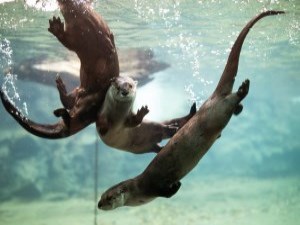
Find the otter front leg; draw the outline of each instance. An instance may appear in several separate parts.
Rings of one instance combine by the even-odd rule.
[[[126,126],[129,127],[135,127],[139,125],[142,121],[145,115],[149,113],[149,110],[147,106],[143,106],[142,108],[138,110],[136,115],[132,114],[132,115],[128,117],[125,123]]]
[[[96,123],[97,130],[100,136],[104,136],[108,131],[110,127],[110,125],[105,115],[99,114]]]
[[[179,181],[177,182],[176,182],[168,186],[162,187],[160,187],[157,191],[158,196],[163,197],[169,198],[173,196],[175,194],[176,194],[178,190],[179,190],[181,186],[181,182]]]
[[[49,26],[48,31],[54,35],[55,36],[56,36],[59,41],[67,48],[74,51],[74,49],[73,45],[68,37],[68,36],[64,29],[64,23],[62,22],[61,21],[60,17],[57,17],[57,19],[54,15],[52,19],[49,19]]]

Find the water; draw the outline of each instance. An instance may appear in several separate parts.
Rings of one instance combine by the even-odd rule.
[[[257,1],[236,1],[232,0],[188,1],[167,0],[161,1],[140,1],[136,0],[118,1],[96,1],[95,7],[105,18],[115,35],[116,42],[119,49],[134,48],[149,48],[155,53],[155,59],[168,63],[172,66],[151,76],[155,79],[139,88],[135,108],[148,104],[150,112],[146,119],[160,121],[185,114],[194,100],[200,105],[212,92],[223,70],[230,48],[239,32],[249,19],[265,9],[278,9],[288,11],[286,15],[264,18],[250,32],[244,44],[235,89],[246,77],[251,80],[250,93],[243,102],[244,110],[239,116],[232,119],[220,138],[192,172],[183,179],[180,191],[170,199],[160,198],[145,206],[132,208],[123,208],[110,212],[98,211],[97,220],[98,224],[279,224],[297,225],[300,220],[300,143],[299,139],[300,123],[299,59],[300,55],[300,1],[261,0]],[[154,154],[136,155],[115,150],[106,146],[97,138],[93,124],[75,136],[61,140],[45,140],[26,133],[0,105],[1,120],[0,125],[0,224],[94,224],[94,166],[95,140],[99,141],[98,195],[114,184],[139,174],[153,158]],[[46,56],[52,59],[63,59],[68,53],[47,31],[49,18],[60,13],[51,7],[31,7],[20,1],[0,4],[0,16],[1,70],[20,63],[27,58]],[[1,86],[6,87],[18,107],[31,118],[39,122],[53,123],[57,120],[52,114],[53,109],[60,107],[58,93],[53,87],[21,79],[22,74],[10,73],[10,78],[1,73]]]

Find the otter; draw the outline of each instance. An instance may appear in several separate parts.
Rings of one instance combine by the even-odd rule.
[[[181,185],[180,180],[194,168],[203,156],[220,136],[223,129],[225,128],[233,114],[239,114],[242,110],[241,101],[248,95],[250,80],[245,80],[239,88],[237,92],[232,92],[234,82],[238,69],[239,57],[243,43],[250,29],[257,21],[266,16],[284,13],[283,11],[271,11],[263,12],[252,19],[243,29],[237,38],[232,48],[228,58],[226,66],[214,92],[203,104],[194,116],[175,134],[161,151],[156,156],[142,173],[136,177],[122,182],[112,187],[102,194],[98,207],[104,210],[111,210],[123,206],[135,206],[144,204],[158,197],[171,197],[178,191]]]
[[[1,89],[1,99],[6,109],[17,122],[30,133],[43,138],[54,139],[62,138],[70,136],[80,131],[92,123],[96,121],[97,113],[104,100],[106,92],[109,88],[111,79],[119,76],[119,69],[118,56],[113,35],[103,18],[93,10],[90,1],[86,0],[79,1],[71,0],[57,0],[65,22],[63,23],[59,17],[54,17],[49,20],[49,26],[48,31],[51,33],[68,49],[75,52],[79,58],[81,63],[80,72],[80,85],[68,94],[65,87],[60,77],[57,77],[56,81],[62,103],[64,107],[54,111],[54,115],[63,118],[55,124],[40,124],[28,119],[18,111],[13,104],[11,104],[3,91]]]
[[[99,135],[103,142],[108,145],[117,149],[131,152],[137,154],[151,152],[159,152],[162,148],[158,143],[164,139],[172,137],[196,112],[196,105],[193,104],[188,115],[184,117],[161,123],[146,121],[143,120],[144,116],[149,112],[148,106],[144,106],[135,113],[133,113],[133,106],[136,95],[137,82],[128,77],[119,76],[113,80],[111,85],[106,94],[104,102],[97,118],[96,124]]]

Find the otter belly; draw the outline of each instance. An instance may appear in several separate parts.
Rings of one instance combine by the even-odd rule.
[[[121,128],[109,128],[108,132],[105,135],[101,136],[102,141],[107,145],[112,147],[115,148],[123,150],[127,150],[127,148],[126,147],[130,145],[129,140],[131,140],[128,129],[123,127]]]

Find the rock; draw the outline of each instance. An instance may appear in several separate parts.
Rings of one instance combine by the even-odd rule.
[[[76,55],[70,55],[64,60],[57,60],[57,61],[49,59],[46,55],[41,55],[40,57],[34,58],[29,58],[24,60],[18,65],[14,67],[12,72],[18,75],[18,79],[33,81],[47,85],[54,86],[56,85],[55,80],[56,75],[59,74],[62,78],[70,90],[79,85],[79,76],[80,62]],[[126,49],[128,50],[119,51],[120,76],[129,76],[138,81],[140,86],[141,86],[149,82],[153,79],[150,75],[163,70],[170,66],[166,63],[155,60],[153,52],[149,49]]]

